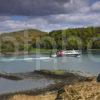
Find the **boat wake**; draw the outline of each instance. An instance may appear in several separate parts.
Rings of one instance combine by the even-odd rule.
[[[47,57],[39,57],[37,58],[6,58],[0,59],[0,61],[7,61],[5,62],[10,61],[24,61],[37,60],[48,60],[53,58]]]

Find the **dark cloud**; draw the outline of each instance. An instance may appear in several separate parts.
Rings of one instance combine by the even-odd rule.
[[[28,15],[26,16],[31,15],[41,15],[39,16],[44,15],[55,14],[64,13],[66,12],[65,7],[64,9],[63,4],[68,3],[66,2],[70,2],[70,0],[0,0],[0,15]]]
[[[88,26],[100,26],[100,0],[0,0],[0,32],[14,31],[17,30],[28,28],[34,28],[47,31],[69,27],[73,27]],[[18,16],[15,16],[16,15]]]

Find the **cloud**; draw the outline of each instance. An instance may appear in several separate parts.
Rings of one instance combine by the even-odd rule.
[[[70,0],[0,0],[0,15],[24,15],[28,16],[32,15],[35,16],[39,15],[39,16],[43,15],[56,14],[60,13],[64,13],[65,11],[63,7],[63,3],[64,4],[68,2],[70,2]]]
[[[92,10],[97,11],[99,11],[100,13],[100,1],[98,1],[91,6]]]
[[[0,16],[0,22],[10,19],[10,17],[6,16]]]
[[[39,29],[45,31],[49,31],[58,29],[75,27],[94,26],[100,26],[100,16],[99,12],[97,15],[97,13],[91,14],[93,13],[86,14],[88,13],[81,13],[77,14],[61,14],[53,15],[38,17],[27,17],[22,20],[19,20],[9,19],[2,22],[0,22],[0,30],[3,31],[12,31],[24,29],[33,28]]]
[[[50,31],[52,30],[65,28],[72,27],[92,26],[100,26],[100,1],[98,0],[94,1],[96,2],[91,2],[91,0],[0,0],[0,32],[10,31],[14,31],[29,28],[34,28],[39,29],[45,31]]]
[[[14,31],[24,29],[34,28],[42,30],[45,30],[46,26],[47,25],[48,25],[47,21],[43,18],[37,17],[39,18],[34,17],[36,18],[32,17],[27,17],[22,20],[15,20],[11,19],[5,20],[2,22],[0,22],[0,30],[1,32]]]
[[[68,3],[65,3],[64,5],[65,9],[70,11],[71,13],[76,12],[78,12],[80,9],[88,6],[89,2],[88,1],[90,0],[72,0]]]
[[[85,9],[86,12],[88,7],[89,9],[89,1],[91,0],[0,0],[0,15],[9,15],[13,16],[14,15],[29,16],[44,16],[58,14],[66,14],[71,13],[78,12],[81,11],[79,10],[84,11],[83,9]]]
[[[50,16],[52,17],[49,19],[49,22],[56,23],[62,23],[60,22],[65,23],[65,22],[70,23],[75,23],[82,22],[80,23],[84,22],[82,23],[87,22],[91,21],[92,22],[93,21],[100,20],[99,17],[100,19],[100,14],[93,13],[95,14],[93,15],[92,13],[86,14],[87,13],[81,14],[83,13],[79,14],[81,13],[77,14],[62,14]],[[53,19],[53,20],[52,21],[52,19]]]

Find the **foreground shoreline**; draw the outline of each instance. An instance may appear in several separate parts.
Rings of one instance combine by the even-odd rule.
[[[67,86],[67,87],[71,85],[73,86],[74,84],[78,84],[86,82],[92,83],[90,82],[95,78],[93,77],[87,77],[81,76],[77,74],[75,74],[68,72],[70,73],[61,70],[51,71],[46,70],[42,70],[40,71],[35,71],[35,74],[37,74],[41,76],[44,76],[46,78],[50,78],[57,79],[57,78],[61,80],[62,81],[54,84],[52,84],[50,85],[45,88],[39,89],[33,89],[24,91],[20,91],[13,93],[2,94],[1,93],[0,98],[2,98],[2,100],[20,100],[18,99],[10,99],[12,98],[18,96],[16,97],[20,96],[21,98],[19,99],[23,98],[24,95],[25,97],[28,96],[29,98],[29,100],[31,100],[30,98],[31,96],[33,100],[34,100],[34,97],[38,97],[36,98],[43,96],[47,96],[48,99],[45,100],[57,100],[55,99],[49,99],[48,95],[51,97],[53,97],[49,95],[53,94],[51,95],[53,95],[54,98],[54,95],[56,99],[57,98],[59,94],[60,93],[64,93],[65,89],[64,91],[64,87]],[[23,99],[26,100],[28,99]],[[40,99],[35,99],[38,100]],[[62,98],[61,100],[63,100]]]
[[[0,95],[0,98],[3,100],[84,100],[85,97],[85,100],[94,100],[95,98],[99,98],[95,100],[99,100],[100,98],[100,83],[97,83],[95,78],[93,78],[93,79],[89,81],[77,82],[69,85],[67,84],[68,85],[65,84],[60,86],[60,85],[55,84],[54,88],[53,89],[51,85],[50,89],[51,87],[51,90],[47,90],[45,87],[45,89],[41,89],[36,91],[37,90],[24,91],[13,93],[4,94]],[[70,99],[71,98],[73,99]]]

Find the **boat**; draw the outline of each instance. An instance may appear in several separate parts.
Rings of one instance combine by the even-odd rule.
[[[65,52],[62,50],[58,51],[56,53],[52,54],[51,53],[51,57],[61,57],[65,56]]]
[[[71,50],[64,51],[66,52],[64,53],[66,56],[77,57],[81,55],[81,52],[77,50],[73,50],[75,49]]]
[[[81,54],[81,52],[77,50],[73,50],[75,49],[71,50],[62,50],[55,52],[57,53],[51,54],[51,57],[55,58],[56,57],[65,57],[63,56],[72,57],[79,57]]]

